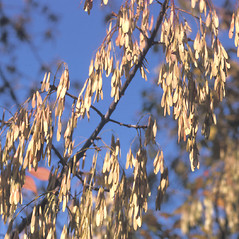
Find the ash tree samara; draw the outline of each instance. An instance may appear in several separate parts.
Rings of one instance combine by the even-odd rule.
[[[153,144],[159,149],[152,164],[155,174],[159,174],[157,197],[154,198],[156,210],[160,210],[162,200],[168,186],[168,170],[164,163],[163,148],[156,142],[157,122],[150,115],[144,123],[129,124],[112,119],[112,113],[117,111],[117,106],[132,81],[142,80],[135,76],[138,71],[146,82],[149,75],[147,56],[154,46],[160,47],[161,61],[155,64],[160,65],[156,85],[162,89],[161,106],[165,115],[172,115],[178,126],[178,141],[185,141],[192,170],[198,169],[200,165],[197,135],[201,134],[208,138],[211,124],[217,124],[214,109],[214,101],[222,101],[225,96],[225,84],[230,66],[227,53],[219,37],[220,26],[218,14],[211,1],[201,0],[186,0],[189,11],[178,7],[176,1],[140,0],[123,1],[118,11],[112,13],[107,25],[105,38],[89,64],[89,75],[77,95],[71,95],[69,73],[67,63],[62,63],[55,74],[47,72],[41,82],[41,87],[11,116],[2,116],[1,125],[0,211],[3,221],[9,225],[5,238],[56,238],[58,234],[62,238],[95,238],[101,230],[106,238],[127,238],[142,226],[142,217],[149,207],[148,201],[151,194],[148,179],[147,170],[151,163],[147,158],[148,145]],[[126,159],[121,157],[120,139],[113,133],[110,142],[104,141],[104,134],[100,134],[107,123],[115,124],[134,130],[139,142],[136,149],[129,146]],[[48,185],[44,192],[30,199],[24,198],[22,191],[24,187],[29,189],[29,172],[40,178],[47,174]],[[92,110],[98,115],[98,124],[88,138],[81,144],[76,143],[80,133],[80,126],[83,119],[88,118],[89,122]],[[110,81],[112,101],[106,112],[102,112],[95,106],[97,102],[104,101],[103,95],[110,92],[103,92],[103,85]],[[235,38],[235,46],[238,47],[239,25],[239,16],[237,10],[231,18],[231,26],[228,38]],[[84,9],[89,14],[96,3],[92,0],[85,0]],[[199,120],[198,109],[203,105],[207,109],[203,122]],[[57,221],[62,219],[63,215],[65,219],[61,229],[57,228]],[[107,5],[109,0],[105,0],[100,4]],[[43,161],[48,164],[45,168],[41,166]],[[67,109],[66,104],[72,107]]]

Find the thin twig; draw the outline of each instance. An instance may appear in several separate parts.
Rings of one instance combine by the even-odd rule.
[[[4,83],[4,86],[8,88],[10,92],[10,95],[14,102],[15,102],[18,108],[20,105],[17,98],[11,85],[4,74],[2,69],[0,67],[0,75]]]
[[[146,45],[143,51],[139,57],[138,64],[135,65],[132,69],[126,81],[125,81],[119,94],[119,98],[116,102],[113,100],[107,112],[104,116],[99,124],[91,135],[79,151],[77,152],[76,157],[76,162],[78,162],[83,156],[85,152],[90,146],[99,133],[107,122],[109,122],[110,118],[122,96],[123,96],[130,83],[134,77],[139,68],[141,67],[146,55],[151,47],[157,34],[159,28],[163,20],[165,14],[168,7],[168,1],[170,0],[165,0],[163,4],[158,18],[154,29],[152,32],[151,37],[146,41]]]
[[[156,1],[157,3],[161,5],[163,4],[157,0]]]
[[[159,41],[155,41],[154,40],[153,45],[165,45],[165,43]]]
[[[43,193],[40,195],[36,197],[25,205],[13,218],[12,221],[14,221],[19,214],[27,207],[35,201],[39,199],[40,197],[44,196],[49,193],[51,193],[49,191],[44,193]]]
[[[165,0],[163,4],[156,23],[154,30],[153,30],[150,38],[146,41],[146,45],[143,51],[140,55],[138,60],[138,64],[135,65],[132,69],[119,94],[119,98],[116,102],[113,100],[108,110],[105,115],[101,118],[101,120],[99,124],[91,135],[86,141],[85,143],[79,151],[68,161],[67,165],[63,167],[63,172],[59,178],[57,180],[55,184],[55,188],[57,188],[60,184],[63,176],[68,170],[68,168],[73,162],[76,163],[84,156],[87,150],[92,144],[97,137],[99,133],[105,125],[106,123],[110,121],[110,117],[116,108],[117,105],[120,100],[124,94],[130,83],[134,77],[139,68],[141,67],[147,53],[152,46],[157,33],[165,15],[168,5],[169,0]],[[32,211],[27,217],[23,219],[21,223],[16,226],[15,228],[19,233],[19,234],[23,231],[26,226],[30,224],[31,219],[32,215]],[[46,197],[37,205],[37,211],[39,207],[41,207],[43,211],[48,201]],[[76,160],[74,160],[74,157],[76,157]]]
[[[147,125],[134,125],[122,123],[117,121],[110,118],[109,121],[117,124],[121,126],[125,126],[125,127],[138,129],[143,128],[141,129],[147,128]],[[102,118],[104,117],[104,113],[103,115],[97,108],[92,105],[91,108],[95,111],[96,111],[97,114]]]
[[[104,113],[103,115],[97,108],[92,105],[91,106],[91,107],[101,118],[104,117]]]
[[[136,25],[136,29],[137,29],[141,32],[139,33],[143,33],[142,34],[147,41],[149,39],[145,33],[141,28]]]
[[[147,128],[147,125],[134,125],[122,123],[112,119],[109,119],[109,121],[117,124],[121,126],[126,126],[124,127],[139,129],[143,129]]]
[[[15,230],[12,231],[12,235],[14,235],[14,231],[18,231],[19,233],[20,234],[24,229],[27,225],[29,225],[31,220],[33,211],[27,216],[27,217],[22,219],[22,222],[18,225],[17,226],[15,229]],[[45,207],[48,201],[46,197],[36,206],[36,211],[38,211],[41,206],[42,210],[43,212],[44,207]]]
[[[66,161],[62,156],[58,150],[57,150],[53,144],[52,143],[52,148],[54,152],[59,159],[61,164],[64,166],[66,165]]]

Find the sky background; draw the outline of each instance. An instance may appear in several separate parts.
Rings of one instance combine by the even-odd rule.
[[[100,1],[97,0],[90,15],[83,11],[83,4],[80,4],[81,1],[59,1],[53,0],[51,1],[40,1],[43,3],[47,3],[50,9],[59,17],[59,21],[56,25],[53,33],[54,39],[48,42],[44,42],[41,32],[50,24],[44,18],[40,12],[33,12],[31,22],[28,26],[34,40],[33,42],[34,46],[37,50],[37,56],[29,45],[24,43],[18,46],[16,53],[16,64],[23,74],[14,87],[17,91],[18,100],[22,103],[29,95],[30,88],[39,88],[44,75],[44,73],[39,71],[39,62],[50,64],[53,75],[57,68],[57,62],[63,61],[68,64],[71,83],[71,87],[69,91],[77,96],[84,82],[87,78],[90,61],[103,40],[106,34],[104,18],[106,14],[117,6],[112,4],[108,7],[100,7]],[[131,83],[112,116],[112,118],[124,123],[134,124],[138,121],[142,104],[141,92],[148,87],[152,86],[153,81],[157,75],[157,66],[160,56],[150,53],[147,58],[149,65],[148,83],[144,81],[138,73],[135,78]],[[112,128],[121,141],[122,159],[123,161],[129,149],[129,145],[136,134],[135,130],[122,127],[110,123],[100,132],[110,140]],[[176,143],[177,139],[171,140],[166,139],[164,133],[158,132],[157,140],[164,152],[165,160],[165,164],[168,165],[167,158],[175,157]],[[100,121],[99,116],[91,110],[91,114],[90,123],[86,120],[80,124],[79,141],[90,136],[93,131]],[[102,113],[106,112],[112,100],[110,97],[110,78],[106,79],[104,76],[104,102],[101,102],[95,106],[100,109]],[[18,12],[22,3],[17,3],[14,1],[6,1],[6,11],[10,11],[13,15]],[[7,228],[0,222],[1,233],[5,234]],[[177,182],[173,181],[169,184],[171,188],[177,188]],[[0,95],[0,106],[7,100]],[[171,210],[167,206],[163,208],[161,212]],[[194,175],[196,176],[202,172],[199,169]],[[188,156],[186,155],[182,160],[188,160]],[[179,199],[174,205],[179,204]],[[158,6],[157,10],[161,9]],[[123,167],[126,164],[122,163]]]

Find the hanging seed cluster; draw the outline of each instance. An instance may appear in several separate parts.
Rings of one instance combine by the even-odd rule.
[[[199,125],[198,118],[198,108],[202,105],[208,105],[203,126],[202,134],[208,137],[211,124],[216,122],[216,117],[214,111],[214,101],[221,101],[225,95],[225,83],[229,67],[228,56],[218,37],[219,20],[215,10],[208,10],[205,0],[200,0],[198,8],[200,13],[199,20],[199,28],[194,41],[187,36],[192,30],[185,19],[182,23],[173,5],[169,17],[164,20],[161,31],[160,43],[164,43],[164,49],[166,57],[166,63],[161,67],[159,75],[158,84],[163,88],[163,95],[161,101],[161,105],[164,109],[164,115],[172,113],[170,107],[173,107],[173,113],[174,117],[178,122],[178,140],[182,139],[187,141],[187,147],[191,164],[191,169],[199,168],[198,151],[196,140]],[[192,0],[191,3],[192,8],[196,7],[198,1]],[[210,45],[205,39],[211,39]]]
[[[189,38],[189,34],[192,30],[186,20],[181,21],[178,10],[173,4],[169,10],[167,6],[169,1],[164,2],[160,13],[156,25],[150,11],[152,3],[159,7],[158,1],[148,0],[126,0],[117,13],[112,13],[106,36],[90,63],[88,77],[77,97],[69,94],[70,82],[68,67],[65,63],[62,67],[62,73],[60,77],[51,81],[50,73],[45,74],[40,91],[36,91],[33,95],[18,112],[2,125],[2,132],[6,131],[1,147],[0,212],[5,222],[10,218],[8,237],[13,229],[14,215],[18,205],[22,203],[22,188],[24,184],[26,170],[32,168],[36,171],[40,161],[45,160],[51,166],[52,150],[59,160],[59,167],[51,169],[47,190],[42,201],[33,200],[32,213],[27,216],[25,231],[25,238],[56,238],[56,221],[59,212],[67,214],[67,222],[63,227],[61,238],[92,238],[99,228],[103,230],[107,238],[129,238],[130,232],[142,226],[144,212],[148,211],[148,198],[151,194],[149,187],[147,171],[147,145],[156,144],[157,122],[149,117],[147,126],[141,128],[137,126],[139,145],[134,154],[130,148],[126,158],[126,166],[122,166],[121,158],[120,139],[112,136],[110,145],[98,145],[98,141],[104,142],[98,135],[101,125],[93,132],[89,147],[75,146],[74,136],[78,122],[86,115],[89,120],[93,102],[103,100],[103,83],[110,79],[112,104],[117,103],[123,94],[122,89],[132,75],[133,69],[139,69],[142,78],[147,80],[147,71],[144,56],[153,44],[163,45],[165,62],[160,69],[158,83],[163,89],[161,104],[164,110],[164,115],[172,113],[178,124],[178,140],[187,140],[187,144],[192,170],[199,167],[198,150],[196,139],[199,126],[199,116],[198,109],[202,104],[207,108],[201,133],[208,137],[211,124],[216,122],[214,103],[222,100],[225,95],[225,83],[229,67],[228,56],[218,37],[219,20],[215,11],[208,8],[207,3],[203,0],[191,0],[191,7],[199,9],[199,29],[194,39]],[[161,176],[156,199],[156,209],[160,209],[163,197],[169,184],[168,171],[165,166],[163,152],[159,148],[153,163],[155,175],[160,172]],[[62,123],[65,114],[67,96],[71,101],[71,110],[64,128]],[[161,28],[159,33],[160,42],[150,38],[161,23]],[[84,8],[89,14],[93,4],[93,0],[86,0]],[[62,151],[57,151],[54,142],[60,142]],[[96,109],[101,117],[101,123],[107,118]],[[105,5],[109,2],[105,0],[101,3]],[[103,158],[101,150],[106,150]],[[87,170],[83,167],[87,160]],[[14,231],[17,239],[19,231]],[[95,152],[90,157],[90,150]],[[81,153],[85,156],[77,158]],[[108,119],[115,123],[121,123]]]
[[[89,69],[89,77],[78,97],[78,100],[76,106],[79,110],[79,114],[84,117],[86,113],[88,118],[90,117],[89,112],[92,102],[96,101],[103,100],[102,81],[104,71],[107,78],[111,76],[111,97],[113,97],[116,103],[119,99],[119,94],[121,89],[123,77],[128,78],[131,68],[138,63],[138,59],[146,43],[149,32],[152,28],[153,24],[153,16],[149,21],[149,5],[148,1],[137,1],[133,0],[128,4],[124,5],[114,17],[111,21],[104,41],[97,52],[95,56],[91,61]],[[147,77],[145,71],[147,71],[146,67],[140,66],[140,71],[143,78],[147,81]],[[119,58],[115,53],[116,47],[118,47],[122,50]],[[134,36],[139,34],[139,40]],[[85,90],[83,98],[83,90]]]

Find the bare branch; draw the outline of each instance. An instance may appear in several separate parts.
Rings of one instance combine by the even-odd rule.
[[[102,115],[101,120],[99,124],[91,135],[82,147],[68,162],[63,168],[60,176],[57,180],[54,188],[56,188],[61,184],[61,180],[63,176],[68,170],[68,169],[73,162],[77,163],[85,154],[85,153],[90,147],[97,138],[99,133],[107,122],[112,121],[110,117],[116,108],[117,104],[125,93],[126,90],[133,79],[135,75],[138,70],[142,65],[149,50],[152,46],[157,33],[165,15],[168,5],[169,0],[165,0],[163,4],[160,12],[155,26],[150,37],[146,42],[146,45],[143,51],[140,55],[138,60],[138,64],[133,67],[128,77],[124,83],[119,94],[119,99],[115,103],[114,99],[105,115]],[[14,228],[20,233],[24,230],[25,227],[29,225],[32,215],[32,211],[27,217],[23,219],[21,223]],[[46,197],[37,205],[37,210],[41,206],[43,211],[48,201]],[[94,190],[99,190],[99,188],[89,185],[90,188]],[[82,183],[82,177],[79,173],[77,177]],[[75,97],[68,93],[67,95],[75,99]],[[58,156],[58,152],[53,149]],[[54,193],[58,194],[58,190]],[[100,111],[97,113],[101,115]],[[74,161],[74,157],[77,159]],[[61,159],[60,162],[64,162]],[[109,191],[106,188],[105,191]]]
[[[91,108],[102,118],[104,117],[104,113],[103,115],[97,108],[92,105],[91,104]]]
[[[169,0],[165,0],[163,4],[160,12],[154,29],[150,37],[146,42],[146,45],[143,51],[139,57],[138,64],[135,65],[132,69],[126,81],[125,81],[119,94],[119,98],[116,102],[113,100],[107,112],[104,116],[99,124],[91,135],[80,150],[78,152],[76,155],[76,161],[78,162],[83,156],[85,152],[90,146],[99,133],[102,129],[106,123],[110,121],[110,117],[114,111],[117,105],[121,98],[124,94],[130,83],[134,77],[136,73],[141,66],[144,60],[146,55],[153,44],[155,38],[159,28],[162,22],[167,9]]]
[[[125,126],[125,127],[138,129],[143,128],[141,129],[147,128],[147,125],[134,125],[122,123],[112,119],[109,119],[109,121],[117,124],[121,126]],[[104,117],[104,113],[103,115],[96,107],[92,106],[90,107],[95,111],[96,111],[97,114],[102,118]]]
[[[18,108],[20,105],[17,98],[11,85],[4,74],[2,69],[0,67],[0,75],[4,83],[4,86],[8,88],[10,92],[10,95],[14,102],[15,102]]]
[[[58,158],[59,158],[60,162],[63,166],[66,165],[66,161],[62,156],[58,150],[57,150],[53,144],[52,143],[52,148]]]
[[[109,119],[109,121],[117,124],[121,126],[126,126],[124,127],[139,129],[143,129],[147,128],[147,125],[134,125],[122,123],[112,119]]]
[[[136,26],[136,27],[142,34],[147,41],[148,39],[148,38],[145,33],[140,27]]]

